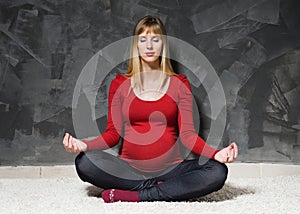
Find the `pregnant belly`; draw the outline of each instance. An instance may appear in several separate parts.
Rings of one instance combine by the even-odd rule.
[[[122,159],[129,163],[133,167],[141,171],[150,172],[155,172],[163,170],[169,166],[182,161],[180,154],[179,147],[178,143],[176,142],[177,138],[171,135],[167,137],[165,136],[159,139],[160,140],[148,145],[139,145],[138,143],[134,143],[128,142],[124,140],[121,152]]]

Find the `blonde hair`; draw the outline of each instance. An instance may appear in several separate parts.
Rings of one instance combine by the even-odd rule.
[[[142,82],[140,73],[142,72],[141,63],[137,46],[138,40],[138,35],[142,33],[146,30],[154,33],[162,35],[162,40],[163,44],[161,56],[159,57],[160,63],[160,68],[163,74],[163,79],[161,87],[164,85],[167,80],[167,75],[165,74],[172,75],[177,75],[173,70],[170,62],[169,55],[169,48],[166,36],[167,34],[164,26],[162,22],[159,18],[152,16],[145,16],[144,18],[140,19],[134,28],[133,32],[133,36],[131,41],[130,52],[130,57],[129,61],[128,70],[125,76],[128,77],[132,77],[133,81],[134,87],[142,88]]]

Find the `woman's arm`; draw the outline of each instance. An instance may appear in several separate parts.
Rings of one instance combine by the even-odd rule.
[[[118,90],[118,89],[122,82],[122,76],[117,74],[116,78],[112,80],[109,91],[108,100],[108,117],[106,129],[102,134],[94,139],[90,140],[80,140],[83,141],[87,146],[87,150],[101,150],[113,147],[113,146],[117,145],[120,139],[120,135],[122,128],[122,114],[121,109],[120,90]],[[114,115],[113,117],[111,116]]]
[[[193,112],[192,103],[193,97],[189,81],[188,80],[185,75],[178,75],[179,81],[178,91],[179,95],[178,106],[179,111],[178,118],[178,122],[180,138],[183,145],[196,154],[205,156],[209,158],[214,158],[215,154],[219,152],[220,150],[215,149],[207,144],[195,131],[193,120]]]
[[[68,133],[66,133],[63,140],[63,144],[67,152],[83,152],[89,150],[101,150],[113,147],[118,143],[120,139],[120,135],[122,127],[122,118],[121,109],[120,94],[118,89],[124,79],[122,76],[117,74],[116,79],[112,80],[109,91],[108,102],[108,117],[106,129],[104,133],[94,139],[90,140],[84,139],[80,140],[73,137]]]

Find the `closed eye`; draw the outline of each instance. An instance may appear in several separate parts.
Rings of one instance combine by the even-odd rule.
[[[159,38],[156,36],[152,38],[154,42],[159,42],[160,40],[160,38]]]
[[[156,36],[155,36],[150,39],[154,42],[159,42],[160,40],[161,39]],[[146,40],[147,40],[145,36],[141,36],[140,38],[139,36],[139,41],[142,42],[146,42]]]

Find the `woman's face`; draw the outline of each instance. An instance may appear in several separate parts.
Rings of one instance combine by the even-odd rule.
[[[163,44],[162,40],[161,35],[157,34],[152,33],[154,32],[148,32],[147,30],[142,33],[138,35],[138,41],[137,46],[140,58],[145,62],[148,63],[152,63],[158,60],[161,53],[162,48]]]

